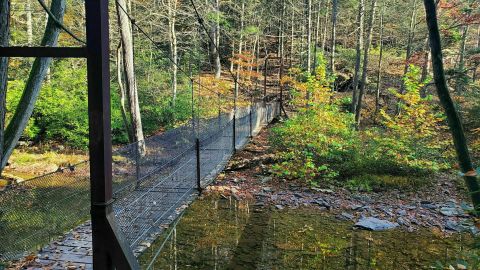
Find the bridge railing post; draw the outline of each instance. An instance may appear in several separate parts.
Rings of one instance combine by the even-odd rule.
[[[196,173],[197,189],[200,194],[202,192],[201,181],[201,168],[200,145],[200,141],[197,137],[195,141],[196,161]]]

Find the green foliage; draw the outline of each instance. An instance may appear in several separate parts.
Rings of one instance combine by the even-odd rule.
[[[311,185],[330,184],[334,179],[350,188],[368,191],[389,188],[415,187],[425,181],[426,174],[448,167],[449,157],[445,154],[449,148],[448,140],[441,140],[440,131],[445,128],[442,115],[438,114],[430,98],[421,98],[419,92],[424,83],[418,80],[419,68],[412,67],[405,79],[406,87],[406,94],[396,94],[401,101],[402,113],[393,117],[382,111],[382,128],[370,128],[360,131],[355,130],[353,115],[341,110],[340,106],[349,100],[331,102],[331,91],[322,84],[323,77],[308,77],[306,83],[295,82],[291,84],[300,91],[310,90],[313,98],[309,102],[309,107],[300,110],[299,114],[273,129],[272,143],[280,153],[281,161],[273,167],[274,174],[287,179],[299,179]],[[296,102],[301,104],[306,102]]]

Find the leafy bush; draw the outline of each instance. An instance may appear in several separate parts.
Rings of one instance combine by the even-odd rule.
[[[382,128],[371,128],[361,131],[355,131],[353,115],[340,110],[339,105],[343,102],[331,102],[331,91],[325,85],[325,76],[306,76],[305,82],[294,81],[290,83],[295,89],[295,104],[306,104],[305,91],[311,91],[311,98],[308,102],[309,106],[302,108],[296,116],[273,129],[272,142],[279,152],[281,161],[273,167],[274,174],[289,179],[300,179],[312,185],[331,183],[331,179],[342,180],[342,184],[364,190],[398,187],[406,185],[419,186],[414,176],[419,176],[448,167],[449,156],[444,153],[449,153],[450,146],[448,139],[442,139],[442,130],[446,128],[442,114],[436,113],[436,109],[430,98],[421,98],[419,92],[424,84],[419,81],[419,68],[412,67],[405,79],[406,89],[404,94],[395,93],[401,102],[401,114],[394,117],[382,111]]]

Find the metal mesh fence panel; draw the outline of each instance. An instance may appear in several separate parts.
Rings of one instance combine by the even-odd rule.
[[[213,117],[198,114],[184,125],[149,138],[144,142],[129,144],[113,151],[113,164],[114,212],[118,225],[132,249],[137,254],[144,250],[176,216],[178,208],[193,198],[197,193],[198,184],[206,187],[224,167],[233,152],[233,136],[235,127],[235,144],[237,149],[243,147],[248,141],[251,134],[255,134],[279,113],[279,106],[275,103],[260,103],[237,109],[234,126],[232,110],[225,109]],[[61,170],[8,187],[5,191],[0,192],[0,260],[4,261],[17,259],[43,246],[89,219],[90,196],[89,163],[85,162]],[[140,148],[144,143],[145,149]]]
[[[87,220],[89,216],[90,198],[89,167],[87,162],[79,164],[62,169],[56,172],[19,183],[11,186],[0,194],[0,260],[11,260],[24,256],[25,254],[41,247],[49,241]]]

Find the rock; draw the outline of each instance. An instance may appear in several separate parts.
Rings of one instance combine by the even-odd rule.
[[[265,184],[271,181],[273,178],[269,176],[265,176],[267,177],[262,177],[261,182],[263,184]]]
[[[441,207],[439,211],[442,215],[447,216],[456,216],[464,214],[460,212],[457,208],[453,207]]]
[[[465,265],[461,264],[457,264],[457,270],[466,270],[467,268]]]
[[[460,231],[461,229],[458,225],[458,223],[454,221],[450,220],[447,220],[446,224],[445,222],[445,229],[453,231]]]
[[[282,205],[275,205],[276,208],[280,210],[283,210],[284,208],[284,206]]]
[[[326,207],[328,209],[332,208],[331,207],[331,205],[327,202],[321,199],[316,199],[318,200],[314,200],[313,203],[318,205],[321,206]]]
[[[272,188],[270,187],[263,187],[263,192],[271,192],[272,190]]]
[[[406,219],[403,217],[399,217],[397,220],[397,222],[399,225],[406,226],[410,226],[410,222]]]
[[[352,205],[350,208],[355,211],[363,207],[361,206],[363,205]]]
[[[399,214],[397,215],[404,216],[407,214],[406,210],[401,209],[400,211],[399,209],[397,213]]]
[[[353,215],[346,212],[343,212],[339,215],[337,215],[337,218],[341,220],[353,220],[354,218],[354,216]]]
[[[377,231],[381,231],[395,228],[399,226],[399,224],[397,223],[393,223],[389,221],[385,220],[381,220],[377,218],[371,217],[365,217],[367,218],[362,218],[354,225],[357,227],[363,228],[368,230]]]
[[[429,209],[436,209],[437,207],[436,205],[426,201],[422,201],[421,203],[421,207]]]

